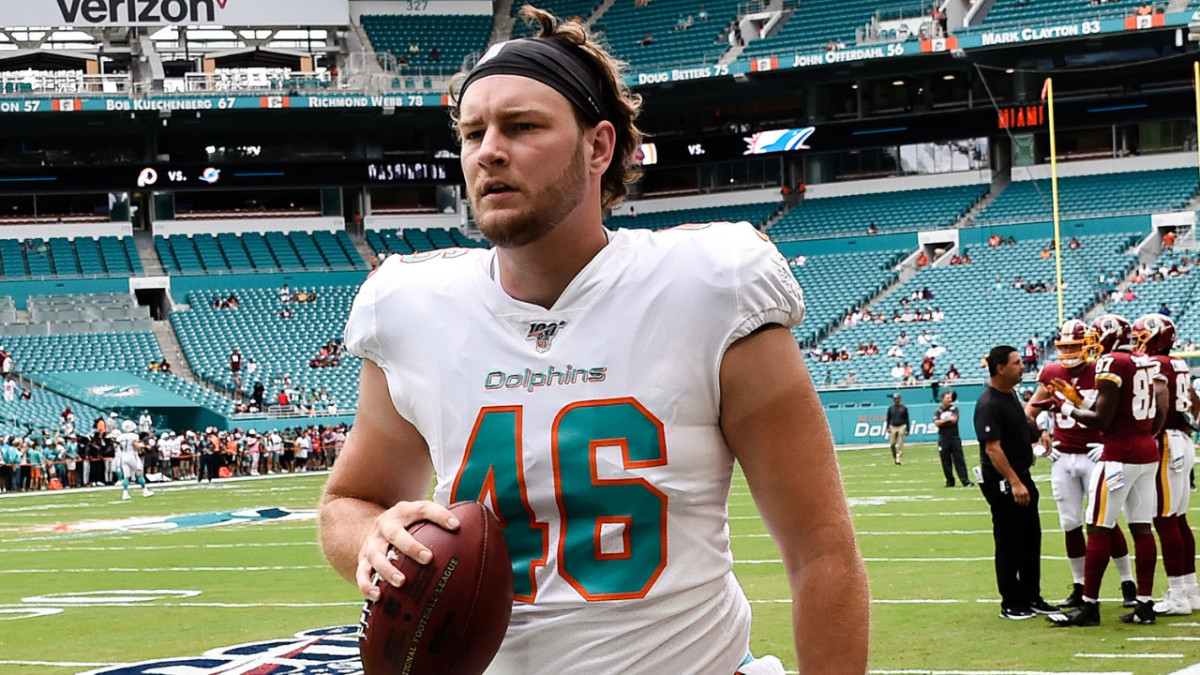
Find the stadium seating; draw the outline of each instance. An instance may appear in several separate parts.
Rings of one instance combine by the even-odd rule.
[[[451,73],[459,70],[466,56],[482,53],[488,41],[493,22],[492,15],[362,15],[362,23],[376,52],[405,56],[413,69],[433,67],[443,68]],[[441,59],[437,62],[431,62],[428,57],[433,47],[438,49]],[[409,53],[411,43],[419,44],[420,50],[418,56]]]
[[[534,6],[549,11],[563,20],[569,20],[577,17],[582,20],[586,20],[597,7],[603,3],[598,0],[539,0]],[[527,27],[518,16],[520,9],[527,3],[518,1],[512,3],[511,15],[518,18],[513,27],[512,38],[533,36],[536,32],[536,28]]]
[[[783,56],[798,52],[808,52],[824,49],[831,40],[853,47],[856,43],[856,30],[866,27],[882,4],[876,0],[805,0],[785,22],[779,32],[770,37],[749,42],[741,57],[751,59],[769,56]]]
[[[211,410],[222,413],[231,413],[235,405],[233,400],[187,381],[173,374],[148,372],[146,366],[151,360],[161,361],[164,356],[152,331],[5,337],[2,344],[12,353],[17,371],[22,374],[116,370],[132,373]],[[22,412],[19,418],[24,424],[40,424],[53,412],[53,426],[57,426],[57,416],[69,402],[82,420],[80,404],[69,401],[47,390],[39,390],[34,393],[34,401],[47,400],[54,403],[45,409],[34,407]],[[0,406],[0,416],[6,411]]]
[[[722,36],[737,16],[739,3],[735,0],[655,0],[640,8],[631,0],[621,0],[613,5],[599,17],[592,29],[602,32],[614,55],[629,62],[634,69],[647,69],[654,66],[695,66],[701,64],[714,64],[730,46]],[[692,26],[684,30],[676,30],[676,23],[690,15],[694,18]],[[647,45],[638,44],[649,33],[654,41]],[[701,20],[698,15],[702,5],[708,14],[707,20]]]
[[[835,384],[843,382],[853,369],[860,383],[896,383],[889,372],[896,362],[907,362],[917,373],[927,346],[916,343],[922,330],[936,333],[940,344],[949,350],[934,361],[939,378],[954,364],[964,378],[979,379],[981,358],[991,346],[1005,343],[1020,347],[1036,335],[1036,342],[1044,346],[1051,340],[1058,324],[1055,292],[1030,293],[1013,285],[1018,274],[1026,281],[1052,283],[1055,277],[1054,258],[1042,259],[1039,254],[1047,240],[1017,242],[1015,246],[991,248],[985,245],[969,248],[971,264],[924,269],[889,293],[872,311],[891,317],[905,308],[901,301],[928,287],[933,300],[909,302],[915,308],[939,308],[946,316],[942,322],[884,323],[862,323],[838,331],[821,343],[821,349],[847,349],[852,355],[858,346],[874,340],[879,349],[878,356],[856,356],[846,361],[822,363],[810,356],[809,365],[815,381],[821,386],[827,378]],[[1104,234],[1080,237],[1081,249],[1064,251],[1065,312],[1068,317],[1083,315],[1103,294],[1096,282],[1101,268],[1124,275],[1133,267],[1137,257],[1126,250],[1141,234]],[[903,330],[912,341],[900,359],[887,358],[886,352],[896,341]],[[806,289],[806,297],[819,296],[826,288]],[[828,287],[843,282],[842,277],[825,281]]]
[[[1189,338],[1200,343],[1200,312],[1192,311],[1200,278],[1195,260],[1195,252],[1168,250],[1150,264],[1151,272],[1143,282],[1131,284],[1129,289],[1134,293],[1134,299],[1127,301],[1123,299],[1112,302],[1108,309],[1133,321],[1141,315],[1159,311],[1164,303],[1171,312],[1171,318],[1176,322],[1179,339],[1178,347],[1182,347]],[[1182,274],[1170,275],[1173,267]],[[1184,257],[1188,258],[1188,264],[1181,264]],[[1161,278],[1154,273],[1162,271]]]
[[[285,305],[295,314],[290,320],[279,317],[282,307],[276,289],[227,289],[188,293],[189,310],[172,312],[171,321],[190,365],[198,377],[222,387],[234,389],[234,380],[229,365],[229,355],[236,346],[243,356],[245,365],[252,361],[258,365],[257,373],[243,373],[243,388],[250,393],[256,380],[263,382],[270,402],[279,393],[285,373],[299,391],[325,388],[340,409],[346,410],[357,405],[357,385],[360,363],[358,359],[346,356],[337,367],[311,368],[310,362],[328,340],[341,337],[357,287],[353,286],[316,287],[317,301],[309,303],[290,302]],[[238,296],[239,308],[214,310],[206,299],[210,297],[227,297],[231,294]]]
[[[312,234],[300,232],[285,233],[272,231],[265,234],[253,233],[234,234],[225,233],[214,236],[210,234],[155,236],[155,249],[164,268],[169,273],[190,274],[290,270],[346,270],[363,268],[364,264],[345,231],[334,233],[319,231]]]
[[[791,269],[805,293],[805,321],[792,332],[800,343],[811,343],[837,325],[850,308],[862,305],[897,279],[899,274],[893,267],[909,252],[901,250],[841,253],[807,256],[802,265],[793,259]],[[846,274],[846,270],[854,270],[854,274]]]
[[[132,296],[127,293],[99,293],[93,294],[28,296],[27,305],[32,323],[29,328],[36,326],[49,334],[92,333],[117,332],[129,330],[150,330],[152,326],[148,307],[138,305]],[[14,334],[22,324],[11,324],[0,328],[0,332]]]
[[[987,30],[992,30],[1008,27],[1034,27],[1047,24],[1061,24],[1084,20],[1119,18],[1133,15],[1136,9],[1142,4],[1142,0],[1107,0],[1103,4],[1081,2],[1076,0],[997,0],[987,13],[980,27]]]
[[[787,212],[767,231],[775,241],[792,241],[809,238],[864,233],[872,222],[883,232],[897,232],[950,227],[988,191],[989,185],[970,185],[822,198],[808,198]]]
[[[80,237],[73,240],[61,237],[20,240],[12,239],[0,239],[0,278],[13,279],[31,277],[54,277],[69,278],[83,276],[126,276],[139,275],[144,272],[132,237],[105,236],[97,238]]]
[[[687,223],[704,223],[714,221],[728,221],[732,222],[747,221],[759,228],[780,206],[778,202],[759,203],[732,205],[642,213],[635,216],[612,216],[606,222],[606,226],[611,229],[650,229],[655,230],[672,227]]]
[[[395,229],[370,230],[366,231],[366,241],[375,253],[383,252],[404,254],[432,250],[437,248],[460,247],[470,248],[474,247],[485,248],[489,246],[486,241],[471,239],[456,229],[433,228],[426,230],[406,228],[402,231]]]
[[[1124,173],[1114,173],[1060,178],[1059,184],[1061,217],[1104,216],[1174,211],[1182,209],[1197,192],[1197,172],[1193,167]],[[1052,216],[1052,192],[1050,179],[1012,182],[976,218],[979,225],[1051,220]]]
[[[0,397],[0,436],[24,436],[31,431],[47,429],[58,429],[62,420],[61,415],[69,405],[76,416],[76,427],[88,428],[91,421],[103,415],[100,410],[62,396],[53,391],[42,389],[31,390],[32,399],[28,400],[5,401]]]

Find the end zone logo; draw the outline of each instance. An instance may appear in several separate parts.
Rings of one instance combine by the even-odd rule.
[[[263,641],[214,649],[194,657],[181,657],[112,666],[86,672],[80,675],[160,675],[164,673],[174,673],[192,675],[217,675],[233,673],[269,673],[273,675],[362,675],[363,669],[360,660],[355,626],[341,626],[311,630],[297,633],[294,638]]]

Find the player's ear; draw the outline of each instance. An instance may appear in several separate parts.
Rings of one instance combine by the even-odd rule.
[[[611,164],[615,150],[616,140],[616,130],[611,122],[605,120],[600,122],[594,127],[585,131],[584,141],[591,151],[588,160],[589,170],[594,175],[602,175]]]

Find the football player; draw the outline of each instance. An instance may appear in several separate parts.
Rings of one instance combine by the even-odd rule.
[[[122,500],[130,500],[129,485],[130,476],[134,476],[141,487],[143,496],[148,498],[154,494],[147,486],[144,475],[143,462],[139,454],[145,447],[137,432],[138,424],[132,420],[124,420],[121,424],[120,431],[116,439],[116,452],[114,458],[114,469],[120,480],[123,488]]]
[[[1158,362],[1160,374],[1165,375],[1169,401],[1164,430],[1158,437],[1162,461],[1158,473],[1158,503],[1153,524],[1159,535],[1163,564],[1168,580],[1167,595],[1153,606],[1158,615],[1187,615],[1200,608],[1200,593],[1197,589],[1195,573],[1195,540],[1186,518],[1190,495],[1189,476],[1195,462],[1195,448],[1191,438],[1191,427],[1186,416],[1193,411],[1193,390],[1188,366],[1185,360],[1169,356],[1177,334],[1173,320],[1163,315],[1152,312],[1134,321],[1133,328],[1137,349]]]
[[[826,421],[801,352],[789,329],[803,319],[803,295],[780,251],[748,223],[710,223],[657,231],[604,228],[603,209],[621,201],[638,146],[638,98],[626,89],[618,65],[584,27],[525,5],[521,15],[540,24],[540,36],[494,44],[457,88],[455,114],[465,180],[475,218],[494,249],[453,249],[388,258],[361,287],[346,324],[347,351],[363,359],[357,419],[325,488],[321,509],[321,544],[333,567],[371,600],[379,597],[373,574],[398,587],[405,581],[388,555],[389,545],[420,564],[436,556],[405,529],[422,520],[453,531],[448,503],[481,500],[502,519],[514,574],[513,619],[488,675],[584,675],[631,672],[731,675],[748,659],[750,607],[732,571],[727,500],[736,461],[782,556],[792,598],[792,628],[800,672],[810,675],[861,675],[867,671],[869,596]]]
[[[1065,548],[1073,580],[1072,592],[1060,606],[1069,609],[1081,606],[1084,589],[1086,542],[1084,532],[1084,506],[1091,475],[1100,458],[1103,447],[1099,430],[1087,427],[1058,411],[1050,410],[1053,428],[1050,445],[1045,454],[1051,461],[1051,487],[1065,541]],[[1088,325],[1079,319],[1070,319],[1063,324],[1055,336],[1055,346],[1059,360],[1045,364],[1038,376],[1038,387],[1026,407],[1026,414],[1035,418],[1044,407],[1057,408],[1052,382],[1062,380],[1073,385],[1086,400],[1093,400],[1096,394],[1094,362],[1086,357],[1084,351]],[[1111,529],[1113,562],[1121,578],[1121,588],[1125,605],[1131,607],[1135,605],[1137,589],[1133,579],[1126,538],[1118,524]]]
[[[1090,626],[1100,624],[1099,587],[1112,550],[1111,531],[1122,511],[1134,540],[1138,596],[1134,611],[1119,617],[1124,623],[1149,624],[1156,622],[1151,595],[1158,550],[1150,527],[1156,504],[1156,477],[1159,455],[1155,438],[1166,418],[1167,390],[1154,359],[1133,353],[1132,328],[1128,320],[1113,313],[1096,317],[1087,336],[1087,352],[1095,357],[1096,398],[1086,400],[1075,386],[1060,378],[1049,383],[1062,400],[1061,413],[1100,431],[1103,448],[1100,465],[1092,473],[1089,487],[1088,532],[1082,606],[1046,618],[1056,626]]]

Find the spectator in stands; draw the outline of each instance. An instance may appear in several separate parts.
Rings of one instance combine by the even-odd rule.
[[[933,379],[935,371],[934,362],[933,358],[926,356],[923,360],[920,369],[922,377],[927,380]]]
[[[1081,247],[1081,243],[1078,238],[1073,236],[1069,242],[1068,247],[1071,250],[1079,249]]]
[[[158,372],[159,368],[159,363],[155,360],[151,360],[147,367],[148,371],[153,372]]]
[[[922,329],[917,339],[918,344],[923,345],[928,345],[930,341],[929,335],[926,330]]]
[[[886,354],[887,358],[902,358],[904,355],[904,350],[899,344],[895,344],[890,347]]]
[[[650,0],[634,0],[634,7],[644,7],[650,5]]]
[[[441,58],[440,52],[436,44],[430,51],[428,57],[430,62],[440,62]]]
[[[648,46],[654,43],[654,39],[651,33],[647,32],[644,37],[639,40],[638,44],[642,46]],[[636,217],[632,209],[630,215],[632,217]]]
[[[866,347],[865,353],[870,356],[877,355],[880,350],[873,339],[871,339]]]
[[[1176,240],[1176,233],[1173,231],[1168,231],[1162,235],[1162,249],[1168,249],[1172,247]]]
[[[988,243],[989,247],[996,248],[1000,246],[1002,240],[998,234],[994,234],[989,238]]]
[[[5,402],[15,402],[18,386],[15,380],[11,378],[6,378],[3,385],[3,398]]]
[[[235,377],[240,376],[243,358],[238,348],[234,347],[231,353],[229,363],[231,371]]]
[[[833,379],[831,371],[827,370],[826,371],[824,379],[824,383],[827,387],[833,385]]]
[[[27,387],[23,387],[22,392],[20,396],[20,400],[27,401],[32,399],[32,395],[31,390]]]
[[[971,260],[968,252],[964,252],[960,260],[960,264],[965,265],[970,264]]]
[[[1141,6],[1135,12],[1137,16],[1148,16],[1154,13],[1153,7],[1152,7],[1149,2],[1143,2]]]
[[[1033,340],[1031,338],[1023,348],[1023,357],[1026,373],[1036,373],[1038,366],[1038,349]]]
[[[847,375],[847,376],[843,382],[844,385],[849,386],[858,385],[858,378],[854,370],[850,370]]]
[[[167,373],[171,372],[171,366],[165,356],[159,364],[159,372]]]
[[[1039,254],[1041,259],[1045,260],[1051,258],[1051,252],[1049,247],[1044,247]]]
[[[918,268],[923,268],[929,264],[929,259],[927,253],[923,250],[917,255],[916,264]]]
[[[1136,300],[1137,296],[1131,287],[1126,289],[1126,290],[1122,296],[1122,300],[1126,302],[1131,302]]]
[[[895,343],[897,345],[902,347],[907,346],[911,343],[911,340],[905,331],[902,330],[899,335]]]
[[[0,375],[7,376],[13,372],[14,362],[12,355],[4,347],[0,347]]]
[[[294,315],[291,309],[287,307],[284,307],[279,314],[280,318],[287,319],[291,319]]]
[[[417,42],[414,41],[410,43],[408,50],[409,54],[415,56],[420,54],[421,48]]]
[[[874,235],[878,234],[880,230],[875,222],[871,222],[867,229],[867,235]]]
[[[951,364],[944,376],[947,381],[951,381],[956,380],[960,377],[960,373],[954,364]]]
[[[225,302],[226,308],[233,309],[238,308],[239,304],[239,300],[235,294],[232,292]]]
[[[698,16],[699,20],[703,21],[707,21],[708,17],[708,13],[707,13],[705,5],[701,3],[700,11],[699,9]]]
[[[891,369],[890,372],[891,378],[899,380],[904,377],[904,367],[902,363],[896,362]]]
[[[1160,307],[1157,309],[1157,313],[1167,317],[1170,317],[1172,313],[1165,301],[1160,303]]]
[[[852,357],[847,348],[843,347],[838,351],[837,358],[838,361],[849,361]]]

